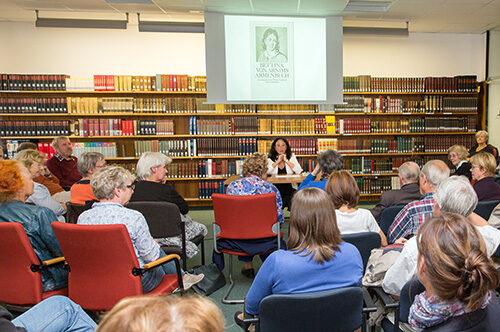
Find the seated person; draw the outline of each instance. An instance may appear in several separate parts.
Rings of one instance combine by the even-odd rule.
[[[412,327],[425,330],[432,327],[432,331],[491,331],[499,329],[500,303],[493,291],[500,285],[500,278],[496,269],[486,253],[485,245],[479,232],[461,215],[450,213],[443,213],[439,217],[435,217],[427,221],[422,225],[417,234],[418,260],[418,278],[427,290],[416,296],[409,313],[409,321]]]
[[[359,251],[354,245],[342,241],[335,217],[331,212],[334,208],[332,201],[326,192],[317,188],[307,188],[297,192],[293,198],[290,222],[290,232],[287,244],[288,250],[279,250],[272,253],[266,260],[261,267],[247,294],[245,301],[245,310],[248,315],[259,315],[259,305],[262,299],[271,294],[288,294],[314,292],[359,285],[363,272],[363,264]],[[240,312],[234,318],[241,327],[243,316]]]
[[[59,203],[52,198],[47,188],[40,183],[34,182],[34,191],[32,195],[26,199],[26,203],[31,203],[40,206],[48,208],[54,212],[58,218],[58,220],[64,222],[65,220],[64,214],[66,213],[66,205],[62,203]],[[44,161],[45,161],[45,156],[41,151],[28,149],[27,150],[23,150],[16,155],[14,159],[22,162],[29,171],[33,179],[40,176]]]
[[[310,187],[316,187],[325,190],[325,186],[327,182],[329,175],[333,172],[337,170],[341,170],[343,167],[343,158],[337,151],[331,150],[322,151],[318,156],[317,164],[314,169],[303,181],[300,185],[298,189],[299,190]],[[319,182],[315,180],[319,173],[321,175]]]
[[[287,139],[279,137],[272,142],[268,157],[268,168],[267,173],[273,175],[302,174],[302,169],[296,157],[292,152],[290,145]],[[295,190],[289,182],[284,184],[276,184],[276,187],[280,192],[283,203],[283,208],[288,207],[290,210],[291,199],[295,191]]]
[[[360,195],[359,189],[353,176],[347,170],[340,170],[332,173],[326,185],[326,191],[330,196],[335,207],[336,221],[341,234],[347,234],[367,232],[375,232],[380,234],[382,246],[387,246],[387,240],[385,235],[380,228],[370,211],[362,208],[356,209],[357,204],[359,203]]]
[[[378,203],[370,211],[376,220],[379,221],[384,209],[391,206],[401,205],[405,205],[420,198],[420,189],[418,184],[420,171],[419,167],[414,161],[409,161],[402,164],[398,169],[398,175],[401,187],[399,190],[390,190],[383,193],[382,194]]]
[[[119,166],[110,166],[98,170],[93,176],[91,180],[91,186],[94,193],[99,202],[94,203],[92,209],[83,212],[78,219],[78,224],[89,225],[98,225],[121,224],[126,226],[131,238],[134,249],[141,267],[145,264],[167,255],[154,240],[151,235],[146,221],[144,217],[140,212],[123,207],[129,200],[135,187],[132,183],[134,179],[130,172]],[[149,292],[158,286],[165,274],[176,274],[175,262],[171,261],[158,268],[146,272],[142,277],[142,285],[144,294]],[[184,287],[186,290],[203,279],[203,274],[196,276],[183,273]]]
[[[471,168],[471,164],[467,160],[468,152],[465,146],[459,145],[452,145],[448,150],[448,158],[455,168],[455,171],[453,175],[461,176],[465,176],[470,180],[472,179]]]
[[[94,202],[98,201],[94,195],[90,183],[90,179],[92,175],[98,170],[106,166],[106,162],[103,154],[96,152],[86,152],[81,154],[78,160],[77,164],[78,170],[83,178],[72,185],[70,190],[71,196],[70,203],[84,205],[88,202]]]
[[[433,207],[433,217],[439,216],[441,212],[449,212],[459,214],[467,218],[470,223],[474,225],[482,236],[486,245],[487,252],[489,256],[493,255],[500,244],[500,231],[491,226],[483,219],[472,211],[477,207],[477,196],[468,180],[464,177],[458,176],[452,176],[441,183],[437,188],[434,194],[435,199],[435,203]],[[385,276],[382,285],[383,289],[388,293],[398,296],[405,283],[409,281],[416,276],[418,254],[416,237],[413,237],[405,243],[403,250],[392,267],[390,267]]]
[[[34,205],[25,204],[26,198],[32,195],[34,186],[31,174],[21,162],[17,161],[6,160],[0,162],[0,222],[18,222],[24,227],[31,244],[39,260],[43,261],[62,256],[62,252],[51,226],[52,222],[57,220],[56,216],[50,209]],[[68,276],[68,272],[62,267],[62,263],[42,269],[42,291],[49,291],[62,288],[67,286]]]
[[[498,149],[492,145],[488,144],[489,136],[488,132],[483,130],[480,130],[475,134],[476,142],[470,149],[469,152],[469,158],[470,158],[476,154],[482,152],[484,152],[492,154],[495,158],[495,161],[498,157]]]
[[[474,155],[470,158],[472,178],[476,181],[473,186],[479,201],[489,201],[500,200],[500,186],[495,181],[493,176],[494,176],[496,168],[496,160],[492,154],[481,152]]]
[[[64,136],[58,136],[53,139],[52,146],[56,154],[47,160],[46,165],[52,174],[58,178],[61,186],[67,190],[77,181],[81,179],[81,176],[77,168],[77,158],[72,155],[73,151],[71,143],[68,137]]]
[[[96,324],[80,306],[76,304],[67,297],[56,295],[48,298],[37,304],[13,320],[12,315],[2,306],[0,306],[0,331],[5,332],[40,331],[61,332],[93,332],[97,326]]]
[[[59,179],[52,174],[44,164],[41,171],[41,175],[33,179],[33,181],[41,184],[47,187],[53,199],[60,203],[65,203],[69,201],[70,197],[70,193],[64,190],[60,185]],[[36,144],[32,142],[22,142],[16,150],[19,154],[20,151],[28,149],[35,150],[39,150]]]
[[[181,214],[181,218],[185,225],[186,243],[186,253],[188,258],[195,256],[198,252],[198,246],[190,241],[200,235],[206,236],[208,232],[206,226],[192,220],[187,214],[189,210],[188,204],[172,185],[165,183],[167,170],[165,168],[172,160],[162,153],[156,152],[147,152],[143,153],[137,164],[137,176],[139,180],[135,185],[135,189],[130,200],[131,202],[144,201],[148,201],[169,202],[177,205]],[[156,239],[160,245],[182,247],[182,240],[180,236]]]
[[[123,331],[132,332],[155,331],[175,331],[198,332],[224,332],[224,317],[221,311],[215,303],[210,299],[206,297],[196,296],[140,296],[126,298],[117,303],[104,317],[95,332],[108,332]]]
[[[277,188],[272,184],[266,181],[267,175],[267,157],[262,153],[255,153],[246,157],[242,167],[243,178],[231,182],[227,188],[227,194],[241,196],[271,193],[276,193],[276,203],[278,218],[279,222],[283,224],[284,220],[281,195]],[[244,266],[242,270],[242,274],[252,279],[255,275],[252,262],[255,253],[266,252],[277,249],[277,244],[276,237],[272,237],[267,239],[249,240],[240,240],[218,239],[217,244],[219,249],[226,249],[243,252],[252,256],[238,256],[239,260],[245,262]],[[224,262],[223,255],[213,251],[213,260],[222,272],[224,266]],[[267,258],[268,254],[260,255],[262,262]],[[286,244],[282,241],[282,247]]]
[[[430,160],[423,166],[419,175],[419,188],[422,195],[419,200],[408,203],[396,216],[393,223],[389,228],[387,237],[388,243],[392,243],[401,238],[409,238],[415,235],[420,226],[427,217],[431,216],[434,204],[433,194],[438,184],[449,177],[450,170],[446,164],[440,160]]]

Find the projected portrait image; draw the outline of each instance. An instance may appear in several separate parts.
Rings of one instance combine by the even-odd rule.
[[[257,62],[266,62],[283,63],[288,61],[287,28],[283,27],[255,26],[256,46],[256,50]]]

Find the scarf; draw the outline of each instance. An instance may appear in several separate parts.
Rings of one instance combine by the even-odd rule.
[[[424,292],[416,296],[414,301],[410,309],[409,318],[409,322],[414,329],[421,330],[434,326],[443,322],[450,318],[462,315],[470,312],[466,305],[457,300],[448,302],[443,301],[437,296],[427,297],[426,290]],[[492,294],[490,290],[484,298],[480,308],[483,309],[487,306],[491,299]]]

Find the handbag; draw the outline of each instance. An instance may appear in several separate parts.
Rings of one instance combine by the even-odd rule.
[[[192,287],[193,291],[198,294],[207,296],[211,294],[226,285],[226,280],[224,275],[217,267],[214,263],[206,265],[197,265],[187,272],[193,274],[198,274],[203,273],[204,277],[202,281]]]

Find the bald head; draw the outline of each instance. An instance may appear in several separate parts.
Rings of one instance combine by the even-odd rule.
[[[419,167],[415,162],[409,161],[404,163],[398,168],[398,174],[400,178],[401,182],[401,186],[409,183],[415,183],[419,180],[420,169]]]

